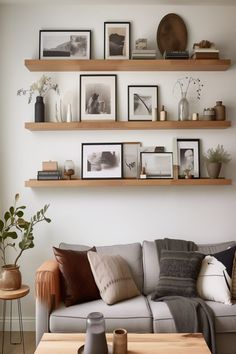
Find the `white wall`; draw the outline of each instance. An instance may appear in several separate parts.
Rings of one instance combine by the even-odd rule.
[[[166,104],[169,117],[176,117],[178,98],[173,96],[172,89],[176,79],[188,74],[201,79],[204,84],[203,96],[198,104],[192,102],[193,109],[200,111],[205,107],[214,106],[216,100],[223,100],[227,107],[228,117],[232,121],[234,127],[224,130],[166,131],[105,131],[59,132],[31,132],[24,129],[24,121],[33,121],[33,104],[28,106],[26,97],[16,97],[16,90],[22,87],[27,88],[32,82],[40,77],[41,73],[29,72],[24,66],[24,59],[38,58],[38,34],[40,29],[93,29],[93,58],[103,58],[103,21],[132,21],[132,44],[137,37],[147,37],[152,45],[156,45],[156,31],[161,18],[168,13],[173,12],[182,16],[187,25],[189,38],[188,44],[189,50],[193,43],[205,39],[215,42],[221,51],[222,57],[236,59],[235,37],[236,33],[235,21],[236,7],[232,6],[123,6],[74,6],[0,5],[0,78],[0,145],[1,157],[0,190],[1,196],[0,205],[4,210],[10,205],[16,192],[20,193],[22,202],[29,206],[29,216],[46,203],[50,203],[48,214],[52,220],[51,225],[41,224],[35,233],[35,248],[25,253],[21,260],[21,267],[24,282],[30,285],[32,294],[25,299],[23,311],[26,320],[34,317],[34,273],[42,261],[52,256],[52,245],[56,246],[62,241],[95,245],[132,242],[163,237],[180,237],[198,242],[214,242],[235,239],[236,179],[235,165],[236,147],[235,140],[236,130],[234,122],[236,113],[235,96],[236,70],[234,64],[227,72],[195,72],[191,73],[175,72],[118,73],[118,117],[122,120],[127,120],[127,84],[157,84],[159,88],[159,104]],[[35,176],[43,160],[57,160],[61,167],[66,159],[74,160],[78,171],[80,164],[80,147],[82,142],[140,141],[145,145],[164,145],[170,150],[173,136],[185,138],[200,138],[202,151],[219,143],[223,145],[232,155],[232,162],[222,170],[225,176],[233,179],[233,185],[224,187],[174,187],[130,188],[56,189],[25,189],[24,181]],[[65,97],[72,97],[74,116],[77,105],[77,85],[80,73],[58,73],[52,75],[59,84]],[[49,95],[52,102],[55,96]],[[206,170],[202,165],[203,176]]]

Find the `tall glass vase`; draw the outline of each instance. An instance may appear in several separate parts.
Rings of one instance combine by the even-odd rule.
[[[186,93],[183,93],[179,102],[178,107],[178,120],[180,121],[184,121],[189,119],[189,103],[186,97]]]

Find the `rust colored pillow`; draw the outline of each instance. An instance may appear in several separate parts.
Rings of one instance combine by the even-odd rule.
[[[63,290],[63,299],[66,307],[79,303],[87,302],[101,298],[99,291],[94,279],[87,256],[87,253],[89,250],[96,251],[95,246],[87,251],[83,251],[65,250],[59,248],[53,247],[54,254],[58,263],[61,274]]]

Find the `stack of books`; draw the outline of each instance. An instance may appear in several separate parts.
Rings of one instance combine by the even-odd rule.
[[[183,50],[185,51],[165,51],[163,55],[163,58],[166,59],[189,59],[189,51],[187,50]]]
[[[62,172],[59,170],[45,170],[41,171],[38,171],[37,178],[39,180],[58,180],[62,179]]]
[[[192,56],[193,59],[219,59],[219,50],[214,47],[206,48],[200,48],[196,47],[198,48],[194,48]]]
[[[156,59],[156,50],[154,49],[133,49],[132,54],[132,59]]]

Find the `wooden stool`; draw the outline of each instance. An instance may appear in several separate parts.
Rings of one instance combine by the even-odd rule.
[[[1,354],[5,353],[4,352],[4,342],[5,332],[6,310],[6,305],[7,301],[10,301],[10,343],[13,344],[21,344],[22,342],[23,349],[23,353],[25,354],[24,336],[23,329],[22,315],[21,306],[21,301],[20,299],[25,296],[29,293],[29,287],[25,285],[22,285],[20,289],[16,290],[9,291],[3,290],[0,289],[0,299],[3,300],[3,314],[2,319],[3,317],[2,330],[2,343]],[[20,338],[19,342],[13,342],[12,339],[12,302],[13,300],[17,300],[18,306],[18,316],[19,322]]]

